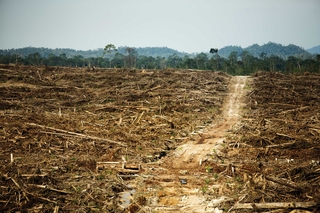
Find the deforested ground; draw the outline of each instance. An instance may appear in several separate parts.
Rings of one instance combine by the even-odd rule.
[[[51,210],[67,212],[71,211],[86,212],[91,211],[122,212],[119,192],[127,190],[127,185],[124,180],[128,174],[125,164],[142,165],[135,175],[141,173],[145,164],[159,160],[189,137],[193,137],[199,131],[212,122],[219,113],[225,95],[230,77],[221,72],[177,70],[100,69],[15,66],[2,65],[0,70],[1,74],[0,91],[0,132],[1,190],[0,207],[1,211],[42,211]]]
[[[93,69],[83,68],[19,66],[0,65],[0,188],[0,211],[5,212],[218,212],[247,212],[266,211],[289,212],[297,208],[313,211],[319,205],[320,181],[320,75],[307,73],[293,75],[285,75],[273,72],[260,72],[250,77],[233,77],[221,72],[186,70]]]

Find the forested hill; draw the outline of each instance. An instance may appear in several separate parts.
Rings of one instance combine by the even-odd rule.
[[[68,48],[57,48],[53,49],[41,47],[40,48],[34,47],[23,47],[25,48],[12,49],[0,50],[0,55],[10,54],[13,55],[17,54],[22,57],[26,57],[30,54],[35,53],[39,53],[41,57],[43,57],[47,58],[51,55],[54,55],[59,56],[63,54],[65,54],[66,57],[71,58],[75,56],[80,55],[84,57],[84,58],[97,57],[102,56],[103,52],[102,48],[94,50],[89,50],[85,51],[81,50],[76,50]]]
[[[221,57],[228,58],[232,52],[237,52],[237,55],[240,57],[244,51],[246,51],[255,57],[260,58],[261,56],[268,57],[274,55],[284,59],[286,59],[290,56],[295,56],[295,57],[304,59],[314,57],[311,53],[307,51],[302,48],[292,44],[285,46],[271,42],[270,42],[261,46],[257,44],[254,44],[248,47],[244,48],[237,46],[227,46],[222,48],[218,50],[218,53]],[[42,48],[30,47],[23,48],[15,49],[0,50],[0,55],[5,55],[7,54],[16,55],[16,54],[24,58],[33,53],[39,53],[41,57],[47,58],[51,55],[55,55],[58,56],[62,55],[68,58],[81,55],[85,58],[92,58],[101,57],[103,54],[103,48],[92,50],[82,51],[84,50],[77,50],[66,48],[59,48],[53,49],[41,47]],[[159,57],[163,58],[167,58],[172,55],[176,55],[180,57],[188,56],[192,58],[198,55],[194,53],[192,54],[182,52],[166,47],[134,47],[139,56],[143,56],[150,57],[150,56],[155,58]],[[126,51],[127,47],[119,47],[117,52],[125,56],[128,53]],[[106,57],[110,58],[114,57],[115,51],[109,55],[107,53]],[[207,56],[210,57],[209,51],[211,47],[209,45],[207,53]]]
[[[190,55],[190,54],[171,49],[167,47],[143,47],[145,48],[140,47],[134,49],[137,51],[138,55],[149,56],[156,58],[157,57],[163,57],[167,58],[172,55],[176,54],[177,56],[182,57],[186,55]],[[118,52],[122,54],[126,54],[126,48],[128,47],[119,47],[118,50]]]
[[[248,47],[244,48],[243,48],[239,46],[227,46],[223,48],[220,49],[218,53],[221,57],[228,57],[232,51],[238,52],[238,55],[241,55],[243,51],[247,51],[252,55],[255,57],[268,56],[275,55],[284,59],[288,58],[290,56],[294,56],[298,58],[308,58],[312,57],[312,54],[302,48],[292,44],[285,46],[271,42],[268,43],[261,46],[257,44],[254,44]]]
[[[63,54],[68,58],[71,58],[75,56],[80,55],[86,58],[92,58],[101,57],[104,51],[103,48],[92,50],[82,51],[84,50],[76,50],[68,48],[58,48],[54,49],[46,48],[27,47],[23,48],[15,49],[0,50],[0,55],[4,55],[9,54],[13,55],[17,54],[24,58],[30,54],[38,52],[40,56],[46,58],[53,54],[54,55],[59,56]],[[165,47],[140,47],[134,49],[137,51],[138,55],[149,56],[156,58],[157,57],[163,57],[167,58],[171,55],[175,54],[180,57],[190,54],[181,52]],[[126,47],[118,47],[117,52],[124,55],[126,54]],[[114,57],[115,51],[109,55],[107,53],[105,57]]]
[[[320,45],[313,47],[309,49],[307,49],[307,51],[313,54],[320,54]]]

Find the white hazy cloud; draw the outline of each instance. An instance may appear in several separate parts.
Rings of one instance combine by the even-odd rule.
[[[110,43],[120,46],[145,47],[164,46],[189,53],[207,51],[212,47],[221,48],[228,45],[238,45],[245,47],[256,43],[261,45],[270,41],[286,45],[293,44],[306,48],[320,45],[320,0],[314,0],[66,0],[0,0],[0,49],[18,48],[27,46],[57,48],[70,48],[84,50],[101,48]]]

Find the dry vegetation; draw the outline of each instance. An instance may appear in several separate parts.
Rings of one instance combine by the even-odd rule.
[[[121,212],[119,197],[119,193],[127,189],[123,179],[131,176],[132,172],[126,173],[130,163],[136,165],[155,161],[164,156],[185,139],[213,121],[218,114],[227,90],[227,84],[230,78],[223,73],[206,71],[170,70],[144,71],[117,69],[90,70],[75,68],[13,66],[1,65],[0,71],[0,208],[2,212],[26,211],[33,212],[91,212]],[[141,196],[141,205],[146,201]],[[139,168],[137,174],[143,170]]]
[[[100,69],[92,70],[73,68],[13,66],[0,65],[0,212],[123,212],[121,197],[120,193],[129,189],[127,179],[132,179],[144,172],[144,168],[165,156],[179,145],[193,137],[198,140],[197,132],[212,123],[219,115],[224,98],[227,94],[230,77],[220,72],[180,70],[156,70]],[[285,209],[276,212],[289,212],[291,207],[302,207],[310,210],[320,204],[320,75],[307,73],[298,75],[284,75],[272,72],[260,72],[255,74],[247,86],[246,107],[242,110],[244,115],[241,121],[230,133],[225,141],[226,149],[215,158],[204,163],[199,170],[208,177],[198,178],[199,184],[205,184],[201,191],[210,199],[223,195],[230,197],[218,208],[238,212],[250,212],[262,209]],[[149,202],[148,197],[135,196],[135,203],[128,208],[132,212],[136,212]],[[214,188],[217,184],[222,187]]]
[[[259,208],[285,208],[304,207],[312,210],[315,205],[320,205],[320,108],[320,75],[307,73],[298,75],[284,75],[272,72],[258,72],[253,76],[252,83],[248,86],[251,91],[247,96],[247,108],[242,122],[234,131],[234,135],[229,138],[230,147],[228,158],[232,161],[236,171],[233,175],[238,178],[237,185],[238,185],[237,204],[232,207],[235,209],[239,208],[238,212],[247,212],[243,209],[250,208],[246,211],[252,212],[252,205],[243,204],[257,203],[255,212]],[[289,212],[282,209],[282,212]]]

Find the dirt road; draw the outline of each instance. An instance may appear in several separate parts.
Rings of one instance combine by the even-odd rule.
[[[216,177],[215,170],[218,174],[223,168],[211,163],[215,161],[223,164],[219,158],[221,156],[226,145],[224,141],[228,134],[228,131],[239,121],[243,99],[247,77],[243,76],[236,76],[231,79],[229,85],[229,92],[225,102],[220,116],[215,123],[202,132],[196,141],[188,141],[160,162],[159,165],[150,166],[143,177],[140,181],[141,191],[151,202],[143,208],[159,212],[222,212],[220,208],[221,203],[233,199],[223,195],[223,186],[219,183],[215,183]],[[210,191],[215,193],[206,193]]]

